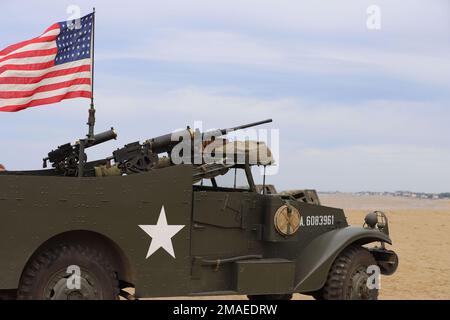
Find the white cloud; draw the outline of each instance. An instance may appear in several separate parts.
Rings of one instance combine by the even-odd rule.
[[[295,74],[301,74],[355,76],[383,75],[406,81],[414,81],[421,84],[432,85],[438,85],[446,88],[450,87],[450,58],[447,50],[437,48],[412,51],[403,47],[388,48],[381,44],[369,44],[364,47],[356,42],[346,44],[331,42],[326,38],[321,38],[314,40],[300,38],[291,38],[281,41],[275,38],[251,35],[240,32],[188,29],[158,29],[152,31],[151,36],[136,44],[132,44],[127,48],[100,52],[97,56],[98,61],[112,60],[121,61],[129,59],[203,65],[224,64],[234,68],[246,67]]]
[[[371,0],[347,0],[343,2],[331,0],[302,1],[292,0],[235,0],[223,1],[195,0],[185,1],[181,0],[153,1],[147,1],[129,0],[126,7],[118,0],[108,1],[94,1],[100,16],[110,24],[117,24],[118,16],[126,24],[120,27],[127,28],[126,23],[143,26],[148,28],[175,21],[180,25],[194,24],[215,26],[219,25],[241,29],[258,29],[266,31],[282,30],[283,32],[330,33],[342,35],[346,33],[351,34],[366,32],[367,7],[375,3]],[[449,16],[449,4],[447,0],[435,0],[431,2],[424,0],[411,0],[406,3],[400,0],[379,0],[375,2],[382,10],[382,30],[398,35],[399,33],[417,35],[435,35],[446,31],[440,29],[446,27]],[[80,5],[88,11],[92,1],[79,0]]]
[[[260,64],[267,65],[279,65],[283,63],[284,53],[282,50],[260,43],[256,39],[237,33],[221,31],[193,30],[169,29],[163,29],[156,32],[142,43],[143,47],[128,48],[121,52],[104,53],[99,55],[99,60],[108,59],[128,59],[155,60],[177,62],[202,63],[218,63],[256,65]]]

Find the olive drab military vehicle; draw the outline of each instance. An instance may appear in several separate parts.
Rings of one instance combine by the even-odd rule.
[[[270,166],[275,163],[269,148],[261,141],[227,141],[227,133],[272,121],[268,120],[218,131],[213,135],[188,128],[180,132],[126,145],[105,159],[87,162],[85,149],[117,138],[113,129],[75,143],[62,145],[48,154],[44,161],[44,169],[33,171],[0,171],[0,210],[2,217],[0,237],[0,292],[3,296],[21,299],[113,299],[126,298],[214,295],[246,295],[251,299],[290,299],[295,292],[310,295],[318,299],[377,299],[378,288],[372,280],[377,270],[386,275],[394,274],[398,264],[397,254],[385,247],[391,242],[387,217],[381,211],[368,214],[362,226],[349,226],[342,209],[322,206],[315,190],[296,190],[278,193],[272,185],[257,185],[252,174],[252,166]],[[238,171],[246,180],[245,187],[238,186],[235,178]],[[202,156],[208,148],[215,161],[206,161]],[[235,180],[232,186],[221,185],[220,178]],[[185,141],[192,142],[188,148],[179,148]],[[174,153],[185,160],[174,159]]]

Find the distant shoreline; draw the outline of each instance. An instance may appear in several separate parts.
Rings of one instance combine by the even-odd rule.
[[[320,191],[317,193],[324,195],[336,195],[343,194],[357,196],[380,196],[397,197],[417,199],[444,200],[450,200],[450,192],[438,193],[413,192],[409,191],[399,191],[391,192],[385,191],[381,192],[369,191],[349,192],[331,191]]]
[[[379,194],[371,194],[337,193],[319,193],[319,198],[322,204],[326,206],[336,207],[345,209],[356,210],[407,210],[411,211],[420,210],[433,210],[450,212],[450,199],[443,199],[417,198],[408,197]]]

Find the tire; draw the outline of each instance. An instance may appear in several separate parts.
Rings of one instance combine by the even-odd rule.
[[[268,300],[291,300],[292,298],[292,294],[270,294],[266,295],[249,295],[247,296],[249,300],[261,300],[259,301]]]
[[[119,282],[113,268],[111,263],[100,252],[95,249],[80,245],[64,244],[46,250],[34,257],[27,265],[21,277],[18,292],[18,299],[23,300],[118,300],[119,288]],[[79,271],[78,282],[75,281],[74,268]],[[68,266],[72,266],[70,271]]]
[[[306,293],[306,294],[311,296],[316,300],[324,300],[324,296],[323,289],[320,289],[320,290],[313,292]]]
[[[321,291],[321,295],[314,298],[330,300],[377,300],[378,296],[378,289],[369,289],[367,286],[367,280],[369,276],[367,273],[367,267],[371,265],[376,265],[376,262],[372,254],[366,249],[360,246],[350,246],[343,251],[336,259],[333,264],[330,271],[325,285]]]

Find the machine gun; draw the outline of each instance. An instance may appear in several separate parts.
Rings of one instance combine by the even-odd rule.
[[[117,134],[112,127],[110,130],[94,135],[93,139],[89,140],[79,141],[73,144],[69,143],[60,146],[56,149],[49,152],[47,157],[43,159],[43,168],[47,168],[47,162],[50,162],[53,168],[60,174],[66,176],[76,176],[78,172],[80,160],[84,162],[86,159],[86,154],[84,153],[84,149],[92,147],[108,141],[117,138]]]
[[[188,127],[184,130],[174,133],[162,135],[145,141],[144,143],[135,142],[124,146],[124,147],[113,152],[113,158],[120,171],[124,174],[129,174],[147,171],[153,168],[163,167],[171,164],[170,155],[174,147],[183,139],[190,138],[192,143],[195,139],[199,139],[222,136],[235,131],[252,127],[272,122],[272,118],[261,121],[230,128],[216,130],[202,133],[197,130],[195,131]],[[168,153],[170,157],[159,158],[158,155],[164,153]],[[190,145],[196,145],[194,143]]]

